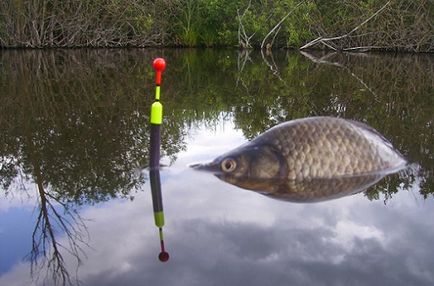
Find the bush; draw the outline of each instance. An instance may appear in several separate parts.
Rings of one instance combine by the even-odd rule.
[[[205,47],[220,46],[259,47],[263,44],[269,44],[275,47],[298,47],[320,36],[330,37],[345,34],[364,21],[384,5],[384,1],[376,0],[351,1],[347,0],[331,0],[325,1],[301,0],[167,0],[161,1],[139,0],[126,1],[114,0],[72,0],[68,1],[52,0],[2,0],[0,4],[0,46],[5,47],[63,47],[170,46]],[[383,11],[350,37],[334,42],[337,48],[360,46],[370,46],[379,48],[421,52],[434,52],[434,2],[426,0],[395,0]]]

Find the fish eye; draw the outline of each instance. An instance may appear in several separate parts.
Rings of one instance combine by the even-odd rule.
[[[227,158],[223,160],[221,164],[221,169],[225,172],[231,172],[235,170],[237,166],[237,165],[236,161],[232,158]]]

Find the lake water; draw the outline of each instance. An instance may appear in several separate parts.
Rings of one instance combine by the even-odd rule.
[[[276,52],[272,55],[263,55],[259,52],[241,53],[235,50],[100,50],[0,51],[0,285],[53,285],[66,283],[90,285],[434,285],[434,143],[434,55],[342,54]],[[387,177],[366,192],[320,203],[301,204],[276,200],[228,184],[211,175],[187,168],[190,163],[206,161],[247,141],[280,122],[317,115],[336,116],[365,122],[379,131],[413,164],[411,169]],[[161,182],[165,217],[164,242],[171,259],[165,263],[159,262],[160,243],[158,229],[155,225],[147,166],[149,158],[149,112],[154,94],[152,59],[162,55],[167,61],[161,96],[164,107]]]

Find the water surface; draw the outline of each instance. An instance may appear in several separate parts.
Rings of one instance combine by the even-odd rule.
[[[241,285],[348,285],[432,285],[434,281],[434,234],[433,209],[434,129],[433,125],[434,95],[434,59],[431,55],[355,54],[301,54],[297,52],[281,52],[265,55],[227,50],[53,50],[49,51],[1,51],[0,57],[0,285],[49,285],[80,282],[84,285]],[[383,134],[413,165],[411,170],[387,177],[363,193],[315,204],[298,204],[279,201],[226,184],[211,175],[195,172],[186,166],[191,163],[210,160],[283,121],[315,115],[338,116],[365,122]],[[164,230],[166,248],[170,254],[170,260],[164,264],[158,261],[159,245],[158,231],[154,223],[147,168],[149,136],[148,115],[154,91],[151,62],[155,56],[165,56],[168,66],[163,78],[162,97],[165,113],[162,146],[164,156],[161,176],[166,223]]]

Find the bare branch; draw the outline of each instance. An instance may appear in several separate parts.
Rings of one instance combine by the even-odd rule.
[[[346,66],[337,62],[333,62],[328,60],[327,59],[337,54],[334,52],[326,55],[319,59],[313,55],[303,51],[301,51],[301,54],[306,57],[310,60],[315,63],[320,64],[332,65],[340,68],[345,70],[370,92],[372,94],[373,94],[376,101],[378,97],[376,93],[358,76],[354,73]]]
[[[379,14],[389,5],[391,1],[388,1],[387,3],[360,24],[344,35],[326,38],[322,37],[319,37],[306,44],[301,47],[300,46],[300,50],[306,49],[319,43],[323,44],[328,47],[334,50],[337,50],[330,41],[331,42],[349,37],[349,36],[355,32],[372,19]],[[344,49],[351,50],[351,48],[350,48],[346,48]],[[358,49],[353,49],[356,50]]]
[[[58,281],[63,285],[72,285],[73,284],[62,253],[62,249],[76,258],[77,266],[81,264],[81,260],[80,256],[85,254],[80,244],[88,246],[82,233],[83,231],[88,235],[86,227],[78,214],[74,211],[71,212],[66,205],[47,192],[44,188],[40,171],[38,167],[35,168],[37,183],[37,189],[39,197],[39,212],[32,235],[32,250],[28,256],[31,263],[31,273],[38,281],[41,270],[46,269],[45,280],[49,275],[56,285]],[[62,245],[56,236],[58,232],[66,234],[68,246]],[[59,213],[49,199],[53,199],[63,207],[65,211],[64,215]]]
[[[252,48],[250,41],[253,36],[255,33],[251,34],[253,35],[248,36],[245,30],[244,26],[242,22],[243,17],[244,17],[251,5],[251,0],[250,0],[246,8],[240,16],[239,9],[237,9],[237,18],[239,23],[238,28],[238,42],[240,47],[244,49],[248,48]]]
[[[272,63],[271,63],[267,60],[265,55],[264,54],[263,49],[261,49],[261,54],[262,58],[265,63],[270,69],[273,73],[279,80],[283,81],[282,76],[281,78],[279,70],[274,60],[274,58],[271,52],[270,51],[269,55],[271,59]]]

